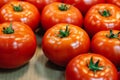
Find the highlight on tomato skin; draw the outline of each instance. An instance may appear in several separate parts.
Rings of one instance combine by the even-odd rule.
[[[34,31],[37,29],[40,22],[41,16],[38,10],[33,4],[23,1],[12,1],[4,5],[0,8],[0,23],[7,22],[16,21],[21,22],[26,24]]]
[[[120,8],[118,6],[111,4],[103,3],[105,4],[98,4],[91,7],[86,14],[84,18],[84,29],[86,30],[89,35],[89,36],[93,37],[95,33],[96,33],[103,30],[109,30],[111,29],[120,30],[120,25],[119,27],[120,23],[120,18],[119,20],[120,16]]]
[[[45,31],[47,30],[56,24],[61,23],[65,23],[72,24],[77,26],[82,27],[83,23],[83,17],[80,11],[75,7],[74,6],[59,2],[54,2],[46,6],[45,7],[42,12],[41,15],[41,22],[42,26]]]
[[[24,1],[34,4],[38,9],[40,13],[41,13],[44,7],[49,4],[55,2],[62,2],[62,0],[24,0]]]
[[[0,0],[0,8],[7,3],[13,1],[22,1],[20,0]]]
[[[23,23],[19,22],[6,22],[1,24],[0,25],[0,68],[5,69],[13,69],[18,68],[29,62],[30,59],[34,56],[36,49],[37,46],[36,37],[34,33],[31,28],[27,25]]]
[[[97,4],[104,3],[105,3],[105,0],[63,0],[64,3],[70,4],[74,6],[79,9],[83,16],[85,16],[87,12],[90,8],[91,7]]]
[[[73,58],[68,64],[65,71],[65,80],[118,80],[118,74],[117,70],[115,66],[110,60],[103,56],[95,53],[84,53],[82,54],[81,54]]]
[[[59,23],[47,30],[43,36],[42,41],[42,49],[45,56],[52,62],[57,65],[65,67],[70,60],[74,57],[84,52],[88,52],[90,47],[90,39],[88,35],[82,28],[71,24],[65,23]]]
[[[92,39],[91,42],[91,51],[102,55],[109,59],[112,63],[113,62],[114,65],[116,65],[116,67],[120,67],[120,30],[107,30],[105,31],[101,31],[95,34]]]

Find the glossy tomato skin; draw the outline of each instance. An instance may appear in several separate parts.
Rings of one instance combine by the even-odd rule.
[[[17,21],[22,22],[26,24],[31,27],[34,32],[38,26],[38,25],[40,21],[40,14],[38,10],[33,4],[23,1],[12,1],[12,2],[5,4],[0,10],[0,23],[6,22]],[[13,6],[17,6],[18,8],[19,4],[22,8],[22,10],[20,11],[15,11],[13,8]]]
[[[120,72],[118,72],[118,80],[120,80]]]
[[[42,12],[41,17],[41,21],[43,29],[46,30],[50,28],[56,24],[59,23],[68,23],[76,25],[81,27],[82,26],[83,18],[81,12],[76,8],[74,6],[65,4],[68,8],[67,10],[63,11],[59,9],[59,5],[60,6],[65,3],[55,2],[46,6],[45,7]]]
[[[71,59],[79,54],[84,53],[82,52],[87,52],[89,51],[90,41],[89,37],[85,31],[81,28],[77,26],[70,24],[62,23],[58,23],[60,24],[57,24],[51,28],[46,31],[42,39],[42,49],[44,53],[48,58],[52,62],[60,66],[66,66],[67,64]],[[59,34],[59,30],[63,29],[64,31],[65,29],[68,24],[68,28],[70,31],[69,36],[65,37],[62,38],[58,36]]]
[[[118,6],[119,8],[120,6],[120,0],[106,0],[106,3],[114,4]]]
[[[120,80],[120,70],[118,73],[118,80]]]
[[[20,0],[0,0],[0,8],[5,4],[11,1],[22,1]]]
[[[62,2],[62,0],[23,0],[29,2],[33,4],[37,7],[40,12],[42,12],[43,8],[47,5],[54,2]]]
[[[105,0],[63,0],[64,2],[65,3],[73,5],[79,9],[84,16],[88,10],[89,10],[89,8],[96,4],[105,3]]]
[[[110,34],[109,30],[106,31],[101,31],[95,34],[92,39],[91,42],[91,48],[92,52],[94,52],[102,55],[106,57],[110,60],[118,67],[119,66],[120,68],[120,40],[115,38],[112,38],[112,39],[105,36]],[[120,32],[120,31],[116,30],[113,30],[113,33],[116,34],[119,32]],[[119,37],[120,39],[120,36]]]
[[[96,33],[102,30],[108,30],[113,29],[120,30],[120,25],[119,27],[120,23],[120,18],[119,20],[120,16],[119,17],[120,13],[120,8],[114,5],[110,4],[98,4],[90,8],[85,17],[84,22],[84,27],[86,31],[87,31],[90,36],[92,36]],[[111,15],[109,16],[103,16],[99,13],[105,10],[106,10],[110,13],[107,15]],[[103,13],[104,15],[104,12]]]
[[[71,60],[68,64],[66,68],[65,75],[66,80],[118,80],[118,76],[116,67],[106,58],[104,56],[93,53],[87,53],[79,55]],[[91,56],[93,59],[94,64],[97,60],[99,60],[99,64],[97,65],[102,66],[103,66],[103,70],[98,71],[94,72],[93,71],[89,69],[88,65],[90,61]]]
[[[25,24],[18,22],[12,22],[12,28],[14,29],[14,33],[8,34],[3,33],[3,28],[9,27],[11,23],[7,22],[0,24],[0,68],[11,69],[20,67],[25,64],[31,59],[35,52],[36,48],[36,38],[33,32],[30,27]]]

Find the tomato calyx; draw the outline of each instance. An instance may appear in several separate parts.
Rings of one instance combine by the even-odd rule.
[[[60,29],[59,32],[59,33],[58,37],[63,38],[69,36],[70,30],[68,29],[68,25],[66,25],[66,29],[64,30]]]
[[[10,26],[6,28],[4,26],[3,29],[3,33],[6,34],[10,34],[14,33],[14,29],[12,27],[12,23],[10,23]]]
[[[69,6],[65,4],[61,3],[63,4],[60,4],[58,8],[59,8],[59,10],[63,11],[67,11],[69,8]]]
[[[23,11],[23,9],[21,5],[16,6],[12,5],[13,6],[13,10],[17,12],[19,12]]]
[[[114,38],[115,38],[119,40],[120,40],[119,36],[120,34],[120,32],[119,32],[116,34],[114,34],[112,30],[110,30],[110,34],[105,36],[111,39]]]
[[[93,57],[92,56],[88,65],[88,68],[94,72],[98,71],[103,70],[103,66],[99,66],[98,63],[99,65],[100,60],[96,60],[98,61],[94,63],[93,61]]]
[[[100,15],[104,17],[108,17],[111,16],[110,11],[105,9],[104,10],[100,10],[98,11]]]

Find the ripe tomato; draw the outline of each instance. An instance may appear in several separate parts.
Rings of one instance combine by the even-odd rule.
[[[120,67],[117,67],[118,73],[118,80],[120,80]]]
[[[42,39],[42,49],[44,53],[48,58],[52,62],[58,65],[62,66],[66,66],[67,64],[71,59],[79,54],[86,52],[88,52],[90,44],[90,40],[89,37],[85,31],[81,28],[77,26],[70,24],[62,23],[58,23],[60,24],[57,24],[46,31]]]
[[[0,8],[5,4],[11,1],[21,1],[19,0],[0,0]]]
[[[82,26],[82,23],[83,19],[82,15],[78,9],[71,5],[69,5],[62,3],[58,2],[54,2],[46,6],[45,7],[42,12],[41,17],[41,22],[44,30],[46,30],[58,23],[70,23],[78,26]]]
[[[23,0],[29,2],[33,4],[37,7],[40,12],[42,12],[43,8],[47,5],[54,2],[62,2],[62,0]]]
[[[118,80],[120,80],[120,70],[118,73]]]
[[[21,1],[13,1],[11,2],[10,2],[4,5],[0,10],[0,23],[12,21],[17,21],[22,22],[28,25],[32,28],[33,31],[35,31],[38,26],[40,19],[40,14],[36,7],[34,5],[27,2]]]
[[[20,22],[16,22],[8,23],[10,22],[7,22],[0,24],[0,68],[5,68],[9,69],[13,68],[17,68],[25,64],[31,59],[35,52],[36,48],[36,38],[33,32],[30,27],[27,26],[27,25]]]
[[[91,48],[92,52],[98,53],[106,57],[114,63],[115,65],[120,67],[120,31],[116,30],[112,30],[108,31],[101,31],[95,34],[92,39],[91,42]]]
[[[116,67],[106,58],[104,56],[93,53],[89,53],[87,54],[88,53],[79,55],[71,60],[68,64],[66,68],[65,76],[66,80],[118,80],[118,75]]]
[[[120,6],[120,0],[106,0],[107,3],[109,3],[117,5],[119,8]]]
[[[85,17],[84,21],[84,25],[85,29],[88,33],[91,37],[92,36],[96,33],[102,30],[105,30],[116,29],[120,30],[120,8],[115,5],[111,4],[98,4],[90,8]]]
[[[84,16],[89,9],[91,7],[96,4],[103,3],[106,1],[104,0],[63,0],[64,3],[67,3],[73,5],[79,9]]]

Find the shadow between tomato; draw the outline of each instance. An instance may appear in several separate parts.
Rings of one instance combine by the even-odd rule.
[[[46,78],[44,79],[48,80],[46,79],[51,80],[64,80],[65,78],[64,74],[65,76],[64,69],[63,70],[61,66],[61,68],[58,66],[57,66],[50,62],[49,61],[45,56],[44,54],[43,54],[39,56],[34,66],[36,73],[37,71],[38,76],[44,78],[42,79]]]

